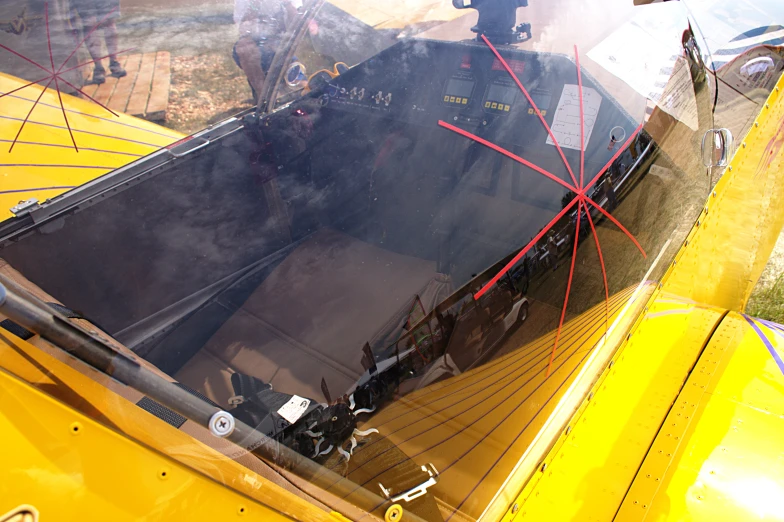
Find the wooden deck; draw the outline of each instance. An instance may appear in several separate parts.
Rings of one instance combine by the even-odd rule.
[[[156,53],[130,54],[117,57],[127,72],[127,76],[119,79],[109,76],[108,63],[103,64],[107,69],[106,83],[100,85],[86,85],[82,90],[88,95],[112,110],[154,121],[161,122],[166,120],[171,79],[170,62],[170,53],[162,51]],[[92,68],[86,67],[86,74],[92,75]]]

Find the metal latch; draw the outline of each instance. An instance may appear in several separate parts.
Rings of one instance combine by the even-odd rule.
[[[18,216],[22,213],[31,211],[39,206],[39,201],[35,198],[31,198],[25,201],[21,201],[16,205],[10,208],[10,212],[16,216]]]
[[[731,131],[725,128],[720,129],[712,129],[706,132],[702,141],[702,158],[704,166],[709,168],[714,167],[727,167],[733,146],[733,137]]]
[[[707,170],[709,189],[713,186],[713,168],[718,167],[722,168],[728,166],[733,147],[733,137],[731,131],[725,128],[708,130],[703,137],[702,144],[702,161]]]
[[[400,494],[391,497],[392,491],[393,490],[385,488],[380,482],[379,485],[383,495],[388,499],[394,502],[404,501],[409,502],[418,498],[426,494],[429,487],[436,485],[439,473],[433,464],[430,463],[421,467],[422,471],[428,474],[429,478],[423,483]]]

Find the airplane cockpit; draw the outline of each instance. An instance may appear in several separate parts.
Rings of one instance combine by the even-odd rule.
[[[704,163],[703,135],[714,128],[716,79],[695,62],[707,53],[698,34],[690,34],[690,49],[683,49],[683,32],[691,30],[687,11],[668,27],[643,20],[632,1],[582,1],[554,10],[535,0],[455,0],[444,14],[412,10],[404,30],[373,22],[346,2],[306,1],[274,58],[257,106],[86,183],[0,225],[0,257],[19,272],[19,277],[81,315],[143,365],[255,430],[277,446],[247,447],[293,488],[330,506],[339,501],[382,517],[391,502],[424,521],[477,520],[498,501],[497,494],[595,350],[624,332],[623,311],[642,306],[680,247],[726,163]],[[145,397],[138,406],[171,421],[171,407]],[[737,136],[752,123],[742,119],[722,123]],[[727,134],[716,133],[715,147],[725,147]],[[671,13],[675,2],[650,6]],[[758,104],[762,102],[749,95],[737,102]],[[642,40],[652,57],[639,55]]]

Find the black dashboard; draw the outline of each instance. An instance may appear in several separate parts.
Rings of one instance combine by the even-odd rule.
[[[526,97],[501,62],[485,44],[478,42],[447,42],[423,40],[410,40],[401,42],[353,68],[310,96],[322,109],[352,113],[361,116],[388,118],[412,125],[435,128],[439,121],[447,122],[493,142],[516,148],[517,153],[532,153],[555,170],[562,161],[530,100],[539,109],[565,153],[573,170],[579,167],[580,113],[577,71],[574,60],[564,55],[540,53],[505,47],[499,51],[530,95]],[[597,171],[615,152],[607,149],[613,135],[617,138],[630,135],[638,125],[592,77],[582,70],[585,118],[586,165],[594,164]]]

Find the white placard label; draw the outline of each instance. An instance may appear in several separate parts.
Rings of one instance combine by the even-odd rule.
[[[296,423],[309,407],[311,400],[294,395],[287,403],[277,410],[277,413],[291,424]]]
[[[565,84],[551,127],[552,132],[558,143],[563,148],[568,148],[580,151],[581,130],[579,87],[573,84]],[[587,87],[583,87],[584,124],[585,128],[584,142],[582,150],[586,149],[597,119],[602,101],[601,95],[594,89]],[[550,145],[555,145],[549,134],[546,143]]]

